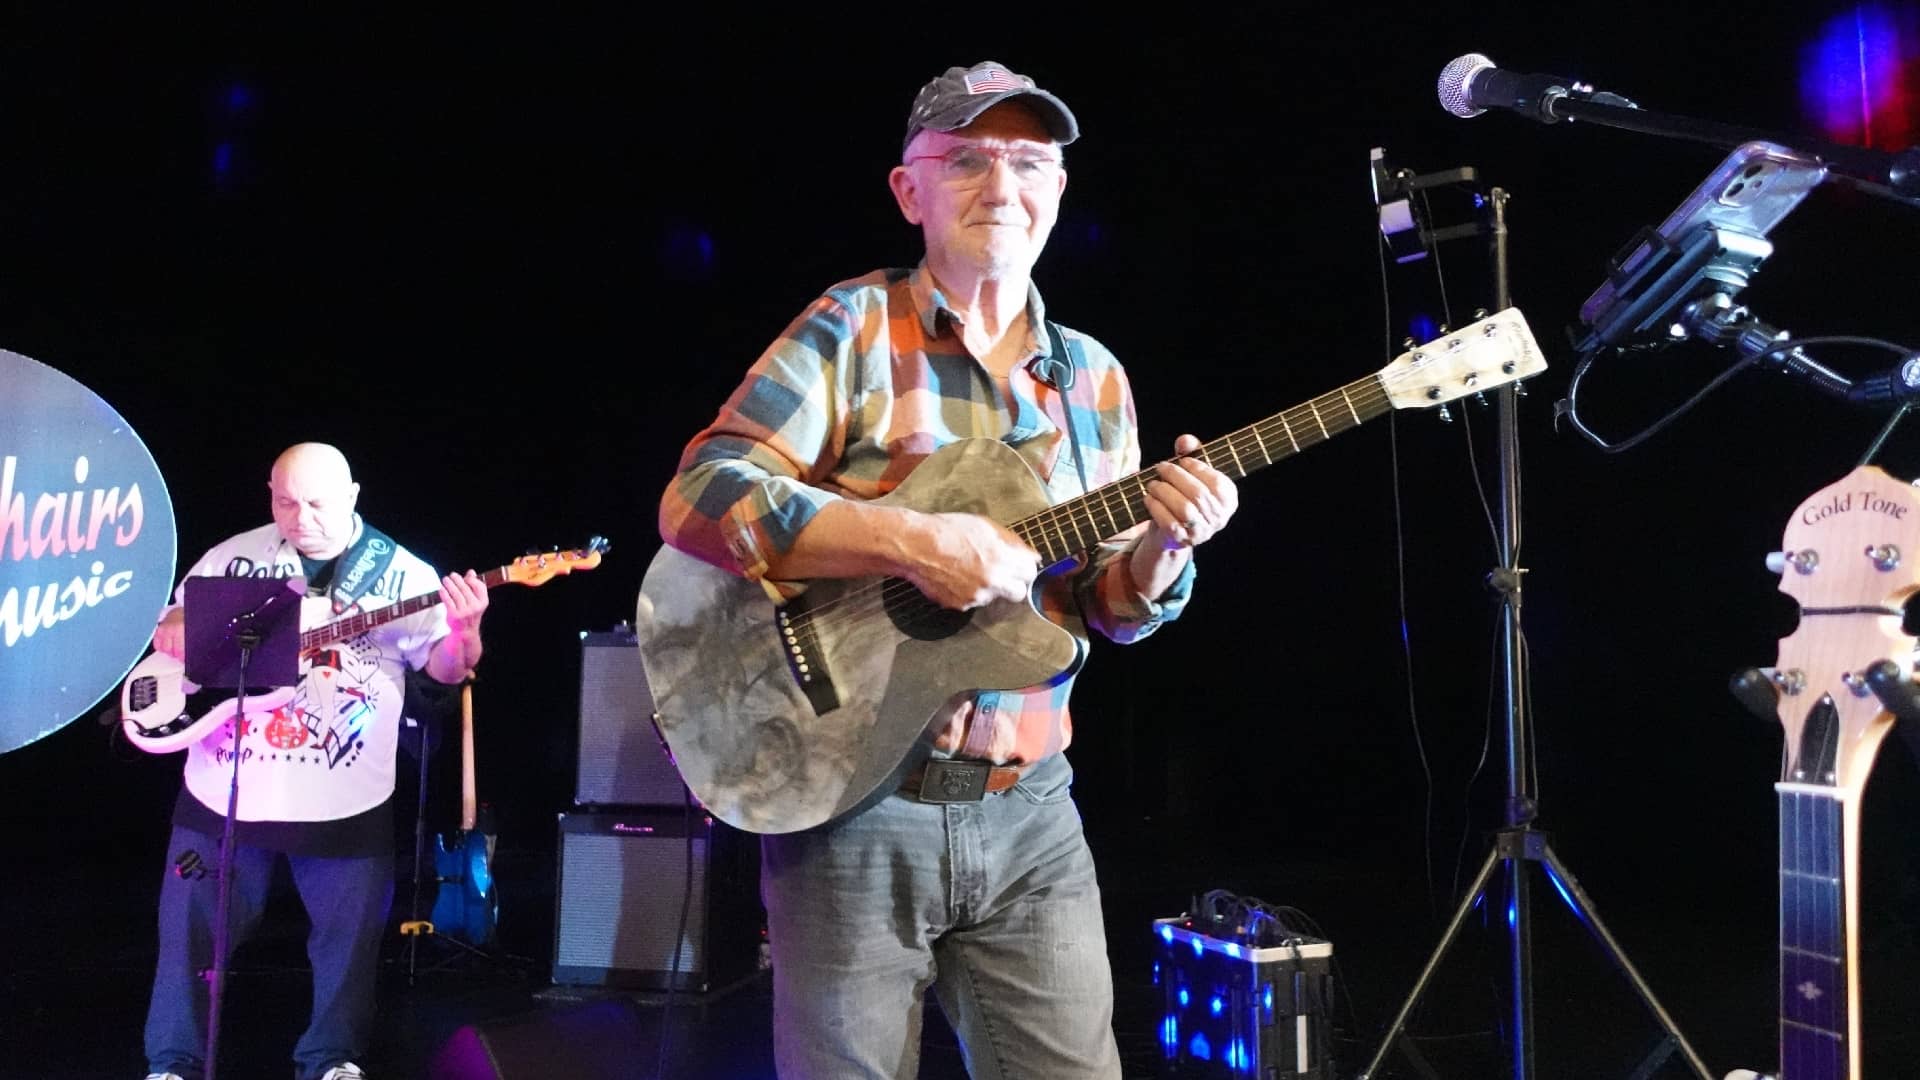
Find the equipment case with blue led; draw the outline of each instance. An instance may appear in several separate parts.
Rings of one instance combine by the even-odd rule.
[[[1163,988],[1165,1007],[1159,1022],[1158,1041],[1163,1053],[1165,1076],[1191,1080],[1335,1080],[1326,1013],[1331,994],[1331,944],[1321,939],[1295,935],[1273,945],[1255,945],[1202,932],[1193,918],[1182,916],[1155,920],[1154,982]]]

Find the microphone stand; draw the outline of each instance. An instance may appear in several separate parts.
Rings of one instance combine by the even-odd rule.
[[[1535,825],[1539,806],[1529,783],[1530,727],[1527,659],[1521,617],[1524,568],[1518,565],[1521,528],[1521,480],[1516,415],[1519,388],[1511,382],[1497,390],[1501,483],[1499,530],[1500,564],[1488,574],[1489,584],[1503,602],[1501,651],[1507,731],[1504,823],[1476,877],[1452,915],[1444,933],[1368,1064],[1354,1080],[1373,1080],[1396,1043],[1427,1077],[1435,1074],[1409,1040],[1402,1040],[1406,1021],[1471,911],[1480,904],[1497,867],[1507,888],[1506,920],[1510,938],[1510,1052],[1513,1080],[1534,1078],[1530,889],[1525,863],[1538,863],[1583,924],[1596,936],[1667,1034],[1632,1075],[1645,1077],[1676,1048],[1700,1080],[1714,1079],[1593,909],[1590,899]],[[1505,209],[1510,195],[1494,186],[1486,199],[1492,224],[1474,231],[1491,235],[1494,310],[1510,308]]]
[[[1575,84],[1575,88],[1555,87],[1543,95],[1531,115],[1545,124],[1562,120],[1582,120],[1614,128],[1711,144],[1729,149],[1756,140],[1775,142],[1818,158],[1829,166],[1830,176],[1862,191],[1912,205],[1920,205],[1920,148],[1910,147],[1895,153],[1794,136],[1785,136],[1758,129],[1645,110],[1631,104],[1616,104],[1596,99],[1591,90]],[[1626,101],[1611,94],[1602,96],[1617,101]]]

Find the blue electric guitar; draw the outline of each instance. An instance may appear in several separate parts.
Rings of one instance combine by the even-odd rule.
[[[497,927],[499,904],[492,868],[496,839],[489,813],[484,815],[477,799],[471,697],[471,682],[461,687],[462,761],[462,816],[458,832],[436,837],[435,867],[438,890],[431,919],[435,932],[478,945],[490,944]]]

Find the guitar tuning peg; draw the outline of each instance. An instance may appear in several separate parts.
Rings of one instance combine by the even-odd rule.
[[[1806,575],[1813,573],[1820,561],[1818,553],[1811,549],[1794,552],[1778,551],[1768,553],[1765,557],[1765,564],[1768,570],[1775,574],[1783,574],[1789,565],[1801,574]]]
[[[1903,673],[1899,665],[1892,660],[1882,659],[1869,666],[1863,680],[1867,687],[1889,710],[1902,719],[1913,720],[1920,717],[1920,685]]]
[[[1736,675],[1730,682],[1729,688],[1734,697],[1752,713],[1761,719],[1771,721],[1777,719],[1777,707],[1779,688],[1766,669],[1750,668]]]
[[[1436,408],[1436,415],[1440,422],[1445,423],[1452,423],[1452,417],[1449,405],[1443,404]]]

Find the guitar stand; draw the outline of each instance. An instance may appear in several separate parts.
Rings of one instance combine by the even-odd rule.
[[[1535,826],[1538,806],[1529,783],[1530,732],[1525,641],[1520,622],[1525,569],[1518,565],[1521,496],[1516,409],[1520,388],[1510,384],[1497,390],[1501,486],[1498,538],[1501,561],[1487,576],[1488,587],[1501,597],[1504,691],[1507,731],[1505,825],[1495,833],[1492,847],[1371,1060],[1354,1080],[1373,1080],[1396,1044],[1426,1080],[1439,1080],[1438,1074],[1404,1035],[1404,1025],[1472,909],[1481,903],[1498,867],[1507,886],[1505,918],[1509,931],[1509,1051],[1512,1080],[1531,1080],[1534,1076],[1530,878],[1524,867],[1537,863],[1580,920],[1593,932],[1664,1030],[1665,1036],[1631,1074],[1632,1080],[1644,1080],[1675,1050],[1701,1080],[1715,1080],[1595,912],[1584,890]],[[1505,211],[1509,193],[1495,186],[1473,202],[1485,208],[1488,220],[1465,232],[1490,235],[1494,306],[1499,311],[1510,306]],[[1463,230],[1454,229],[1445,236],[1433,231],[1433,243],[1459,235]],[[1405,183],[1418,185],[1419,177],[1401,177]]]
[[[438,933],[434,923],[422,915],[422,890],[426,875],[426,811],[429,782],[430,739],[426,721],[409,716],[402,721],[413,726],[420,732],[414,830],[414,854],[409,918],[400,923],[398,931],[406,939],[405,954],[408,987],[414,986],[419,974],[437,971],[465,958],[476,958],[498,964],[507,958],[452,936]],[[454,947],[454,951],[423,968],[419,964],[420,943],[423,938]],[[436,885],[445,883],[435,876]]]

